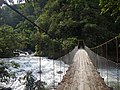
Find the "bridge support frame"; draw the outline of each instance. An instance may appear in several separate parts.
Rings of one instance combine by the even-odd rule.
[[[80,48],[84,49],[85,47],[85,45],[84,40],[79,40],[78,43],[78,49],[82,49]]]

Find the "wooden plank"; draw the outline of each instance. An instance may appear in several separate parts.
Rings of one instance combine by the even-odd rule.
[[[82,49],[79,49],[77,53],[76,53],[74,58],[74,62],[69,69],[66,74],[63,78],[62,82],[60,84],[57,88],[57,90],[110,90],[103,80],[97,72],[96,68],[93,65],[86,51]]]

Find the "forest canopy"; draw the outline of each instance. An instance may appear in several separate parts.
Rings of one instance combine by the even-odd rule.
[[[115,23],[116,22],[119,20],[120,20],[120,12],[119,14],[120,10],[120,1],[118,0],[98,0],[100,1],[100,5],[102,13],[105,14],[103,13],[108,13],[109,12],[111,16],[115,17],[116,19]]]
[[[88,47],[92,47],[102,43],[114,37],[120,33],[119,31],[120,27],[119,25],[119,21],[115,23],[114,21],[117,21],[116,16],[119,17],[118,12],[119,5],[114,2],[118,6],[113,9],[112,10],[117,10],[114,15],[110,16],[110,14],[113,14],[113,12],[107,12],[107,7],[108,8],[110,9],[108,11],[111,11],[111,8],[105,1],[101,0],[100,1],[96,0],[44,0],[39,0],[31,2],[28,2],[31,0],[27,0],[26,3],[16,4],[11,6],[20,12],[43,29],[49,34],[53,37],[52,38],[50,37],[39,29],[31,24],[31,23],[9,8],[9,7],[5,6],[1,8],[0,13],[0,30],[1,34],[0,41],[1,39],[0,53],[0,57],[9,57],[13,56],[12,53],[14,50],[18,49],[36,52],[36,56],[37,55],[47,56],[52,55],[48,53],[53,49],[49,47],[53,45],[53,43],[58,47],[54,50],[59,53],[60,48],[63,51],[68,51],[68,49],[72,50],[76,44],[77,46],[77,40],[84,39],[86,44]],[[105,14],[101,15],[101,7],[102,9],[102,13],[104,13]],[[57,52],[57,56],[59,55]],[[111,5],[114,3],[110,4]]]

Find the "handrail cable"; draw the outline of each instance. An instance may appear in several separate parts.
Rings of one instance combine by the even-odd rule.
[[[95,49],[106,44],[119,37],[119,35],[107,41],[106,42],[99,45],[89,49]]]
[[[95,47],[89,49],[97,51],[97,54],[96,54],[98,57],[98,59],[93,58],[96,60],[95,62],[93,61],[94,64],[97,60],[98,64],[97,62],[96,66],[98,70],[99,71],[100,71],[100,74],[104,79],[105,77],[105,81],[108,86],[110,86],[110,88],[115,88],[115,90],[119,90],[120,86],[119,81],[120,80],[119,75],[120,75],[119,72],[119,64],[120,66],[119,59],[119,38],[120,36],[119,35],[109,40],[104,43],[101,44]],[[109,52],[108,51],[108,44],[111,44],[112,43],[111,42],[115,42],[113,43],[112,44],[114,44],[114,46],[116,46],[111,49],[110,47],[111,52],[112,51],[115,49],[115,58],[113,58],[115,61],[114,62],[109,59],[112,59],[111,56],[110,57],[111,53]],[[114,81],[112,82],[116,84],[112,85],[111,86],[111,81],[110,79],[111,77]],[[113,69],[116,71],[114,72],[110,71]],[[104,69],[103,71],[100,70]],[[113,53],[112,55],[114,55]],[[99,56],[100,54],[100,58]],[[115,75],[117,76],[114,76]]]

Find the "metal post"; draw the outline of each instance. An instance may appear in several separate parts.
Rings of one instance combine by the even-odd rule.
[[[43,57],[39,57],[39,68],[40,80],[41,82],[41,72],[42,74],[41,65],[41,58]]]

